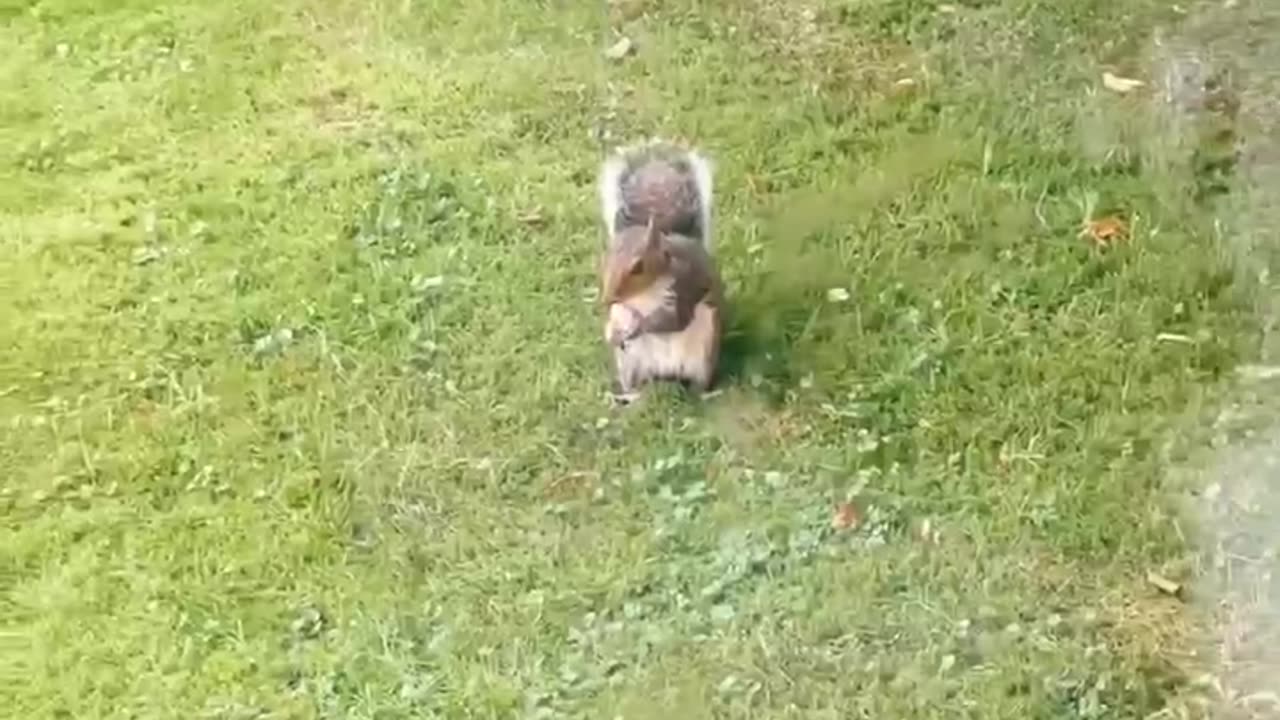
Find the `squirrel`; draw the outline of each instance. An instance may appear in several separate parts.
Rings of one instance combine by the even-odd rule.
[[[702,154],[659,139],[614,151],[602,164],[599,179],[601,211],[607,232],[607,243],[601,264],[601,299],[609,313],[603,332],[613,354],[616,400],[624,405],[636,399],[642,386],[652,381],[680,381],[704,395],[714,383],[723,329],[723,291],[711,252],[712,165]]]

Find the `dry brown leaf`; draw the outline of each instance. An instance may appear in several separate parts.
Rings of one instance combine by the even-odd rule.
[[[1128,227],[1122,218],[1112,216],[1088,221],[1082,231],[1080,236],[1088,236],[1096,246],[1106,248],[1128,237]]]
[[[850,502],[843,502],[838,505],[832,519],[832,527],[837,530],[856,530],[862,521],[861,514],[856,506]]]

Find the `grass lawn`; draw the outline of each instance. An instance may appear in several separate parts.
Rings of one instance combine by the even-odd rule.
[[[224,0],[0,0],[0,633],[0,700],[14,718],[1140,718],[1194,704],[1204,618],[1146,583],[1150,570],[1186,581],[1196,551],[1172,505],[1169,473],[1234,366],[1255,352],[1258,317],[1214,218],[1219,196],[1233,184],[1208,112],[1174,141],[1154,83],[1127,96],[1101,88],[1102,70],[1148,79],[1152,33],[1181,19],[1155,0],[731,0],[612,3],[532,0]],[[593,185],[604,132],[617,142],[666,133],[700,142],[717,159],[717,246],[734,311],[722,394],[702,404],[665,389],[625,412],[610,408],[593,273],[601,236]],[[1084,218],[1121,215],[1132,232],[1106,251],[1079,236]],[[606,61],[606,22],[635,40],[635,55]],[[847,500],[860,511],[854,528],[833,528],[833,510]]]

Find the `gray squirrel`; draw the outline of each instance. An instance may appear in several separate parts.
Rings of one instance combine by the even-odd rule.
[[[684,381],[701,394],[709,391],[714,381],[723,330],[723,289],[712,255],[712,165],[701,153],[661,139],[618,149],[603,162],[599,178],[601,212],[608,236],[600,268],[602,288],[601,298],[608,312],[603,334],[613,353],[617,399],[624,403],[634,401],[645,383],[660,380]]]

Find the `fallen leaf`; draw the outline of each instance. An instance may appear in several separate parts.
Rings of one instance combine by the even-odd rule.
[[[1117,76],[1109,72],[1104,72],[1102,77],[1103,85],[1108,89],[1118,93],[1125,94],[1130,92],[1145,85],[1144,81]]]
[[[856,530],[861,523],[862,519],[857,507],[853,503],[847,502],[843,502],[838,505],[832,519],[832,527],[837,530]]]
[[[611,46],[605,50],[605,57],[612,60],[621,60],[632,52],[634,48],[633,42],[629,38],[624,36]]]
[[[1182,585],[1153,572],[1149,572],[1147,576],[1147,582],[1163,593],[1175,597],[1180,597],[1182,590]]]
[[[1097,247],[1107,247],[1126,238],[1128,234],[1128,228],[1124,221],[1117,217],[1111,216],[1095,220],[1087,221],[1081,232],[1081,236],[1089,236]]]

